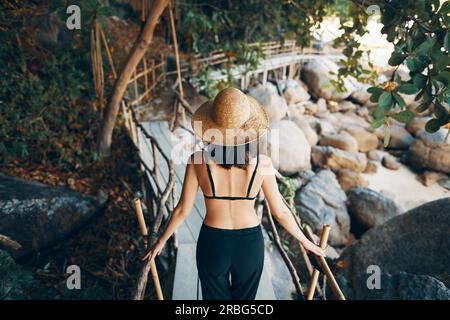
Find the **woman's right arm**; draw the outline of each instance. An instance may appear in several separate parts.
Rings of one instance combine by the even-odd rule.
[[[271,213],[280,224],[294,237],[309,251],[310,251],[317,255],[324,256],[323,250],[312,242],[303,234],[290,210],[286,205],[282,198],[282,196],[279,191],[275,176],[275,170],[273,167],[271,159],[267,157],[264,157],[264,178],[262,188],[265,197],[268,203]]]
[[[193,155],[192,155],[187,165],[180,199],[171,215],[164,231],[155,244],[147,253],[143,258],[143,260],[148,259],[153,259],[157,255],[159,255],[164,246],[167,241],[177,229],[180,225],[189,215],[194,205],[198,190],[199,185],[194,166]]]

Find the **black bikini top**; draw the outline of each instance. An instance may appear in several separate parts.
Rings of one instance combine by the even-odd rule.
[[[215,187],[211,172],[209,165],[205,162],[210,182],[213,195],[212,196],[204,195],[205,198],[212,199],[233,200],[253,200],[257,197],[256,196],[250,197],[250,193],[253,183],[258,166],[259,162],[259,154],[257,154],[257,160],[255,168],[253,172],[247,189],[247,193],[245,197],[241,196],[217,196],[215,192]]]

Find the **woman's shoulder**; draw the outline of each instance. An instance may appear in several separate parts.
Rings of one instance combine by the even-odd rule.
[[[266,175],[275,174],[275,171],[274,166],[271,157],[268,156],[264,154],[260,154],[259,156],[260,160],[260,164],[261,172],[262,175]]]

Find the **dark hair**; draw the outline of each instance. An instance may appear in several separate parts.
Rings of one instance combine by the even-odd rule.
[[[227,170],[231,169],[233,166],[242,169],[246,169],[248,166],[251,158],[256,156],[256,152],[259,152],[257,143],[255,146],[254,141],[246,144],[235,146],[227,146],[210,144],[208,147],[208,155],[219,165]]]

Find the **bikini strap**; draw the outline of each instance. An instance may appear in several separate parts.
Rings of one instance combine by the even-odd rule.
[[[203,155],[204,153],[204,151],[202,151],[202,156],[206,166],[211,187],[213,196],[214,197],[216,196],[215,191],[215,187],[211,172],[210,168]]]
[[[253,172],[248,186],[247,193],[246,197],[249,197],[254,180],[259,163],[259,151],[257,154],[257,160],[255,168]]]

